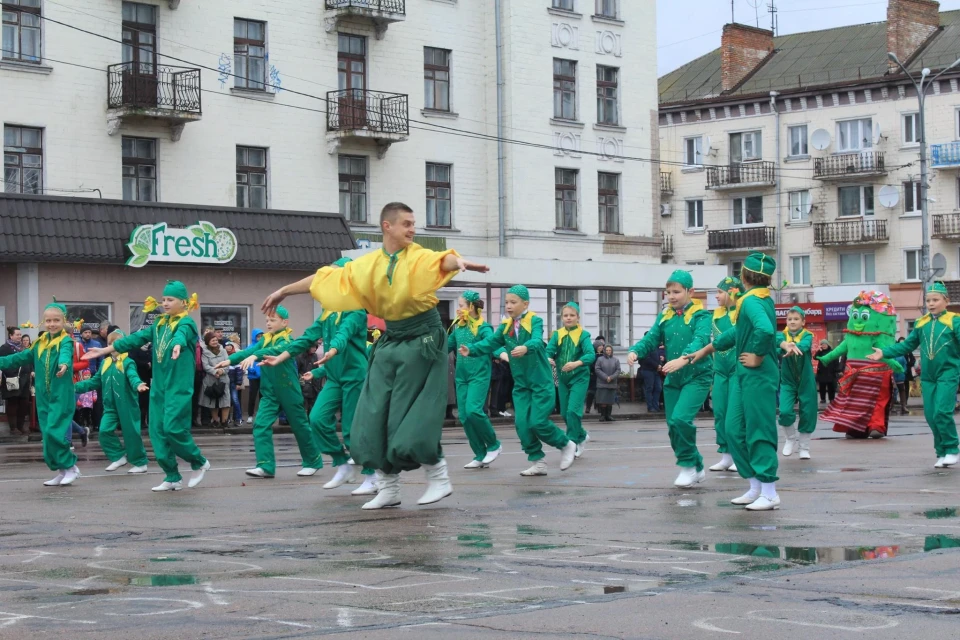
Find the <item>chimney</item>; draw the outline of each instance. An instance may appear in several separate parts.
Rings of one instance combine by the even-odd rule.
[[[758,67],[761,62],[774,50],[773,31],[756,28],[737,23],[724,24],[721,45],[722,90],[728,91],[734,88],[745,78]]]
[[[889,0],[887,15],[887,51],[894,52],[905,66],[908,61],[940,26],[939,2],[932,0]],[[899,72],[899,67],[893,61],[888,61],[888,69],[892,72]]]

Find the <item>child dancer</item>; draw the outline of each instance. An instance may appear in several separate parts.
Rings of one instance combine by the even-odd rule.
[[[44,310],[42,321],[45,331],[30,348],[11,355],[0,357],[0,369],[19,368],[33,364],[36,377],[35,400],[42,435],[44,461],[50,469],[58,472],[55,477],[45,482],[45,486],[70,486],[81,474],[76,465],[77,457],[71,452],[68,440],[75,409],[75,395],[73,379],[71,372],[73,361],[73,338],[65,329],[67,308],[54,299]]]
[[[932,431],[937,460],[933,467],[940,468],[956,465],[960,451],[957,428],[953,416],[956,391],[960,382],[960,315],[947,311],[949,295],[943,282],[935,282],[928,289],[925,300],[928,313],[917,320],[912,331],[905,341],[896,343],[881,350],[877,348],[867,359],[878,361],[908,354],[919,348],[921,352],[921,386],[925,418]]]
[[[589,435],[582,426],[583,413],[590,379],[590,373],[596,358],[590,334],[580,326],[580,306],[572,301],[564,305],[561,311],[562,328],[554,331],[546,348],[546,354],[549,359],[554,360],[558,371],[558,384],[560,411],[566,425],[566,434],[576,445],[575,458],[581,457],[584,445],[589,439]]]
[[[162,300],[159,304],[152,296],[147,298],[143,310],[148,313],[160,306],[163,312],[152,325],[130,335],[118,339],[108,347],[91,349],[83,356],[86,360],[138,349],[151,342],[153,346],[152,365],[153,377],[150,392],[149,419],[149,435],[156,459],[165,474],[164,481],[151,490],[158,492],[182,490],[182,477],[178,469],[177,456],[189,462],[193,471],[187,487],[196,487],[203,479],[210,466],[193,439],[191,432],[191,420],[195,365],[194,355],[198,339],[197,327],[188,314],[199,306],[196,293],[190,296],[185,285],[178,281],[168,281],[163,290]]]
[[[716,438],[719,452],[723,456],[718,463],[710,467],[710,471],[738,471],[727,446],[725,422],[729,400],[730,381],[735,374],[737,361],[732,349],[714,354],[714,375],[712,391]],[[737,298],[744,293],[743,283],[736,277],[726,277],[717,286],[717,298],[718,308],[713,312],[712,339],[717,338],[733,326],[730,317],[730,312],[735,306]]]
[[[805,329],[805,313],[799,306],[794,306],[788,311],[786,320],[787,328],[777,334],[777,340],[782,351],[779,418],[779,423],[784,429],[786,439],[782,452],[784,456],[789,456],[799,447],[799,459],[810,459],[810,440],[816,426],[818,412],[817,397],[817,388],[812,363],[813,334]],[[798,429],[794,429],[793,424],[797,417],[794,407],[798,400],[800,404]]]
[[[135,465],[127,472],[133,474],[147,473],[148,461],[143,444],[140,429],[141,419],[138,393],[146,391],[150,388],[139,378],[135,364],[124,354],[115,354],[104,359],[100,370],[92,377],[76,385],[76,393],[98,390],[102,396],[104,410],[99,432],[99,442],[104,453],[110,461],[105,471],[112,472],[129,463]],[[109,346],[125,335],[121,330],[115,329],[107,338]],[[119,426],[123,436],[123,445],[115,433]]]
[[[693,298],[693,279],[689,272],[677,269],[670,276],[665,287],[668,306],[658,316],[651,330],[628,351],[628,363],[632,365],[663,344],[666,350],[667,364],[686,364],[693,353],[709,344],[712,324],[711,313],[705,310],[701,301]],[[677,488],[689,488],[705,480],[703,461],[696,444],[696,430],[694,419],[709,394],[712,375],[711,362],[702,362],[683,372],[677,371],[667,376],[664,386],[665,411],[671,445],[681,471],[674,483]],[[665,364],[664,371],[671,373]]]
[[[505,297],[505,307],[509,316],[498,331],[486,339],[469,345],[461,344],[459,351],[462,356],[489,356],[496,352],[509,350],[509,362],[514,381],[513,397],[516,428],[523,449],[533,465],[522,472],[521,476],[537,476],[548,475],[541,442],[561,450],[560,470],[565,470],[571,466],[575,458],[576,446],[549,418],[555,406],[555,394],[551,369],[543,340],[543,324],[540,318],[528,310],[529,294],[526,287],[518,284],[511,287]]]
[[[456,390],[458,414],[475,458],[465,465],[464,469],[475,469],[489,466],[502,452],[502,447],[484,408],[490,385],[492,366],[490,358],[474,358],[462,357],[458,352],[460,345],[471,345],[489,338],[493,333],[493,328],[484,321],[481,314],[484,306],[479,294],[474,291],[466,291],[460,296],[458,316],[448,334],[447,343],[448,351],[456,353]],[[507,360],[505,351],[499,350],[493,356]]]

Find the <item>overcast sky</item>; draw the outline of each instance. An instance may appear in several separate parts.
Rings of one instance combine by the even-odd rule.
[[[662,75],[720,46],[721,28],[731,20],[731,0],[657,0],[658,75]],[[886,19],[887,0],[774,0],[778,11],[778,35],[823,29],[839,26],[881,21]],[[757,26],[757,14],[760,27],[769,29],[772,22],[768,7],[771,0],[734,0],[736,22]],[[960,0],[940,0],[941,11],[960,9]]]

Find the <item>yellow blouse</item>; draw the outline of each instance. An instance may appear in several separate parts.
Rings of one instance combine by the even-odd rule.
[[[413,242],[407,247],[392,255],[382,249],[371,252],[341,267],[323,267],[317,271],[310,288],[311,295],[321,304],[325,311],[347,311],[364,309],[373,315],[388,321],[404,320],[437,307],[436,291],[450,282],[458,271],[443,272],[440,265],[447,255],[460,255],[454,250],[439,252],[426,249]]]

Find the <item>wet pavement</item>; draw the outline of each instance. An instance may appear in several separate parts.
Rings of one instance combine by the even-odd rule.
[[[960,617],[960,470],[934,470],[931,437],[921,418],[894,418],[890,438],[874,441],[846,441],[823,425],[815,435],[812,460],[781,459],[780,512],[749,513],[727,502],[744,491],[744,481],[730,473],[712,473],[700,488],[680,491],[671,487],[676,474],[663,422],[588,423],[592,438],[583,457],[567,472],[558,471],[558,452],[548,452],[548,477],[520,478],[526,463],[512,429],[499,429],[506,452],[489,470],[461,470],[471,458],[461,431],[446,430],[444,444],[455,489],[454,496],[428,508],[414,506],[425,485],[422,472],[404,474],[401,508],[364,513],[349,487],[324,491],[331,469],[301,480],[292,435],[278,435],[278,477],[254,481],[242,473],[253,461],[249,435],[200,437],[199,444],[214,466],[200,488],[152,495],[159,473],[140,477],[101,471],[107,463],[95,443],[78,451],[83,476],[73,488],[46,488],[39,444],[3,445],[0,454],[0,639],[47,635],[72,638],[307,638],[339,634],[367,638],[724,638],[796,638],[957,638]],[[714,460],[711,430],[700,429],[701,449],[710,465]]]

